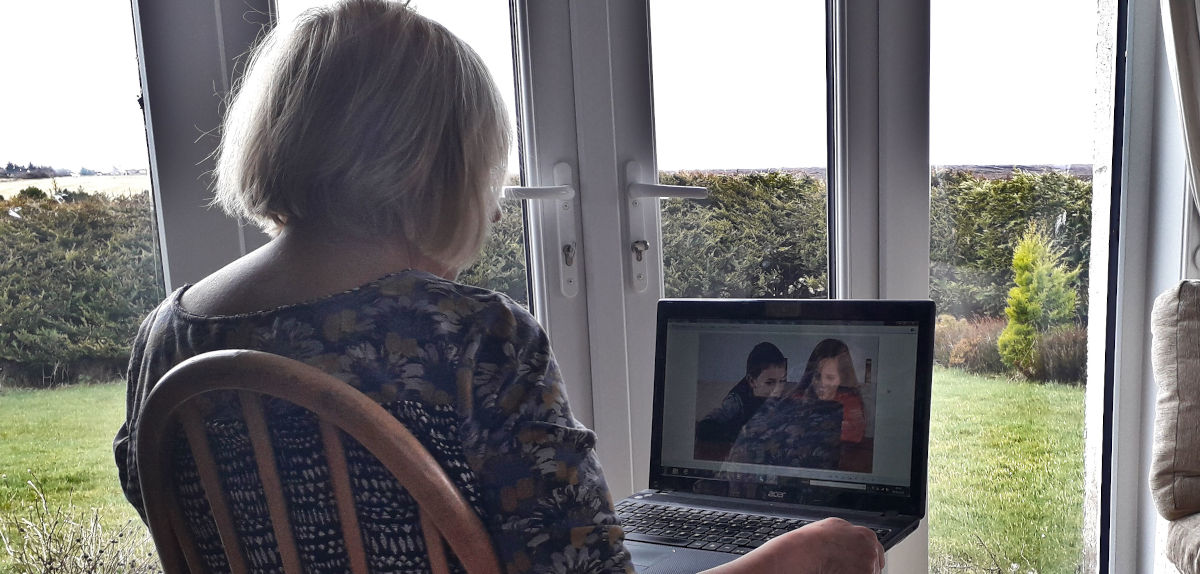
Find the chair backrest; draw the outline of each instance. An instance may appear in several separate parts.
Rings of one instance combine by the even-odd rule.
[[[444,541],[469,574],[499,573],[499,564],[481,520],[433,457],[395,417],[369,397],[327,373],[294,360],[263,352],[235,350],[205,353],[178,364],[158,382],[146,400],[134,437],[141,488],[150,530],[167,574],[206,571],[184,515],[173,482],[172,448],[182,426],[231,571],[235,574],[247,572],[247,561],[235,527],[239,517],[234,515],[222,484],[206,432],[202,405],[211,393],[237,392],[284,572],[298,574],[304,571],[297,549],[261,397],[276,397],[312,412],[317,419],[351,571],[355,574],[368,572],[366,553],[355,508],[341,432],[356,440],[389,471],[416,502],[431,569],[438,574],[449,571]]]

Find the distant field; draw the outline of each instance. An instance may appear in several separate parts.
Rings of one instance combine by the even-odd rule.
[[[14,180],[0,179],[0,198],[7,199],[14,195],[22,189],[33,186],[49,193],[57,186],[58,190],[69,191],[75,191],[80,188],[89,193],[101,193],[114,196],[140,193],[151,188],[150,175],[127,175],[115,176],[97,175],[95,176],[79,176],[37,179],[20,179]]]

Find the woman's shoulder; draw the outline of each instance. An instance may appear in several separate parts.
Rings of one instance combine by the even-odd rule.
[[[381,290],[391,291],[396,290],[407,291],[414,295],[421,296],[434,300],[465,304],[471,309],[513,314],[523,320],[533,318],[526,308],[505,294],[483,287],[462,283],[422,271],[409,270],[382,278],[378,282]]]
[[[326,350],[390,335],[427,341],[457,341],[456,346],[483,338],[511,342],[521,346],[544,336],[537,323],[525,308],[505,295],[486,289],[462,284],[419,270],[405,270],[389,274],[351,289],[305,301],[241,313],[209,314],[195,312],[187,307],[184,297],[190,286],[183,286],[172,293],[150,313],[143,322],[135,347],[179,347],[201,351],[219,348],[250,348],[266,345],[283,354],[304,353],[294,348],[298,345],[311,352],[317,347]]]
[[[343,309],[365,309],[386,302],[388,307],[400,306],[431,313],[512,315],[516,320],[523,322],[532,318],[526,309],[505,295],[488,289],[455,282],[422,270],[407,269],[388,274],[358,286],[300,301],[263,307],[241,312],[229,313],[194,311],[186,303],[185,298],[193,287],[190,283],[176,290],[158,307],[175,318],[194,321],[232,321],[276,316],[336,313]]]
[[[316,303],[303,313],[315,315],[314,322],[326,324],[353,316],[363,320],[381,332],[404,332],[433,340],[450,342],[465,349],[475,344],[520,349],[548,347],[548,340],[540,325],[527,309],[506,295],[486,288],[464,284],[420,270],[407,270],[388,275],[348,292]],[[518,352],[510,349],[506,354]]]
[[[380,280],[378,287],[379,292],[387,297],[398,296],[449,320],[466,320],[493,334],[510,338],[518,336],[531,330],[540,333],[540,325],[525,307],[505,294],[482,287],[461,283],[424,272],[391,275]]]

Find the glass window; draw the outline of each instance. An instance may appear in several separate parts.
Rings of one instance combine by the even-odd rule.
[[[468,43],[482,58],[505,100],[514,130],[517,135],[517,99],[515,91],[512,36],[508,3],[488,0],[414,0],[408,4],[419,13],[441,24]],[[492,233],[475,263],[460,273],[458,281],[503,292],[527,307],[529,303],[525,218],[523,201],[502,201],[502,218],[492,229]],[[278,5],[280,21],[285,21],[295,17],[306,9],[332,3],[327,0],[279,0]],[[521,185],[519,138],[511,144],[506,185]]]
[[[0,52],[20,61],[6,76],[0,99],[4,127],[0,134],[0,421],[0,530],[11,549],[0,562],[24,571],[53,571],[38,555],[39,550],[65,549],[111,541],[107,556],[133,551],[141,562],[153,546],[140,544],[146,533],[132,506],[123,501],[110,444],[125,415],[123,376],[131,342],[143,317],[165,297],[152,200],[145,127],[139,102],[140,82],[129,1],[86,2],[65,3],[13,2],[4,7],[5,31],[0,37]]]
[[[826,2],[745,1],[732,10],[727,2],[686,0],[651,0],[650,5],[656,150],[660,184],[707,186],[712,194],[705,200],[663,199],[661,206],[665,296],[670,297],[772,297],[803,298],[828,297],[827,148],[826,113]]]
[[[1080,567],[1082,544],[1084,454],[1083,447],[1088,265],[1090,252],[1095,65],[1096,4],[1082,1],[1048,3],[1033,1],[971,3],[933,0],[931,40],[931,294],[939,309],[930,450],[930,563],[932,572],[992,571],[1074,572]]]

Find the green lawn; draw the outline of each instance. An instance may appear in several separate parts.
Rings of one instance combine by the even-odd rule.
[[[956,370],[939,369],[935,372],[932,408],[930,474],[930,563],[933,572],[1001,572],[1074,573],[1080,561],[1082,537],[1084,388],[1049,384],[1035,384],[968,375]]]
[[[1074,573],[1079,560],[1081,544],[1083,457],[1083,388],[1054,385],[1034,385],[940,369],[936,370],[932,411],[930,474],[931,566],[934,572],[1002,572]],[[72,387],[45,391],[7,390],[0,392],[0,475],[0,519],[16,516],[33,501],[33,493],[25,484],[30,469],[37,475],[51,504],[72,500],[79,509],[98,508],[107,526],[114,528],[137,516],[121,495],[111,454],[111,439],[124,417],[124,385],[116,384]],[[0,573],[7,571],[7,555],[0,550]]]
[[[30,515],[28,509],[35,501],[35,492],[25,483],[35,475],[50,505],[72,503],[77,507],[73,518],[87,520],[93,508],[97,509],[106,531],[115,532],[129,520],[138,520],[136,513],[121,494],[111,448],[112,439],[124,418],[124,384],[74,386],[49,390],[0,390],[0,522],[5,522],[5,533],[12,539],[17,533],[8,520]],[[7,552],[0,545],[0,572],[10,572],[11,566]]]

